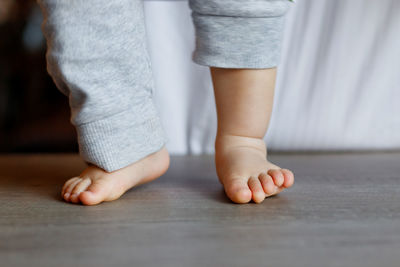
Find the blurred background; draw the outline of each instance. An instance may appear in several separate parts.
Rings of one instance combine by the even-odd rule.
[[[400,0],[351,0],[297,0],[287,15],[280,66],[279,65],[273,114],[266,138],[269,149],[276,151],[339,151],[366,150],[400,150]],[[59,92],[46,72],[45,53],[45,44],[40,27],[43,20],[35,0],[0,0],[0,152],[77,152],[76,133],[69,120],[70,116],[67,98]],[[194,30],[187,1],[145,1],[145,11],[149,50],[154,73],[156,102],[168,137],[167,149],[173,154],[190,154],[213,153],[216,130],[216,114],[210,75],[207,67],[198,65],[191,61],[191,54],[194,48]]]
[[[42,19],[40,11],[37,6],[35,1],[25,0],[0,0],[0,132],[0,152],[43,152],[78,151],[74,129],[69,122],[69,106],[66,97],[59,92],[46,71],[45,52],[46,48],[40,27]]]

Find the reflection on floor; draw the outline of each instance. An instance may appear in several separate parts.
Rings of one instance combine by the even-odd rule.
[[[272,162],[293,170],[296,176],[294,186],[279,195],[268,199],[259,205],[252,203],[244,205],[233,204],[225,196],[216,176],[212,156],[172,157],[170,170],[162,177],[153,183],[141,186],[128,192],[120,200],[91,207],[69,204],[62,201],[59,195],[63,180],[80,172],[84,165],[77,155],[0,155],[0,252],[1,266],[161,266],[165,267],[190,266],[308,266],[363,266],[400,266],[400,153],[388,153],[334,154],[273,154],[269,158]]]

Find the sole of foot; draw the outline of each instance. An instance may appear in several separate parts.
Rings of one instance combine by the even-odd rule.
[[[219,180],[224,187],[226,194],[233,202],[242,204],[250,202],[252,200],[256,203],[261,203],[268,197],[278,194],[283,190],[292,186],[294,182],[294,173],[287,169],[283,169],[267,160],[267,152],[265,143],[262,139],[240,136],[227,135],[223,136],[217,136],[215,143],[215,163]]]
[[[169,167],[170,159],[167,149],[164,146],[162,149],[130,165],[118,170],[112,172],[108,172],[94,165],[89,165],[78,177],[74,177],[68,180],[64,185],[61,192],[61,196],[65,201],[77,204],[90,205],[95,205],[105,201],[112,201],[118,199],[127,191],[133,187],[152,181],[164,174]]]

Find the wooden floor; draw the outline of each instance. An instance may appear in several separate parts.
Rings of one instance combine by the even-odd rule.
[[[216,176],[212,156],[172,157],[171,166],[167,173],[157,181],[131,190],[119,200],[91,207],[69,204],[62,202],[59,193],[64,180],[80,172],[85,167],[77,155],[58,155],[0,156],[0,266],[8,267],[15,266],[66,266],[70,267],[83,266],[160,266],[167,267],[226,266],[323,267],[338,266],[355,267],[400,266],[400,153],[373,153],[369,154],[325,154],[303,155],[299,154],[271,155],[269,160],[281,166],[292,169],[296,176],[294,186],[275,197],[271,197],[259,205],[252,203],[244,205],[233,204],[225,196]]]

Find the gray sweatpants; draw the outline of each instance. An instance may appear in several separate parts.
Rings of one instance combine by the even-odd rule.
[[[137,161],[161,149],[168,140],[153,100],[153,77],[148,53],[142,0],[37,0],[45,17],[42,27],[47,43],[47,68],[58,89],[68,97],[71,110],[71,123],[76,127],[80,153],[83,159],[109,172],[117,170]],[[225,68],[270,68],[278,65],[284,17],[291,3],[287,0],[189,0],[196,34],[196,47],[193,53],[193,61],[201,65]]]

